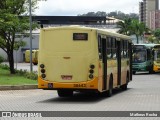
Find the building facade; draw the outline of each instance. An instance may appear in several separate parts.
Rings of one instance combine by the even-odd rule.
[[[156,28],[160,28],[160,10],[155,10],[157,11],[150,11],[150,15],[149,13],[150,17],[149,16],[150,19],[150,24],[149,28],[153,30],[158,29]]]
[[[146,23],[146,0],[142,1],[144,2],[139,2],[139,21]]]
[[[146,25],[147,26],[150,28],[151,24],[152,21],[150,21],[154,19],[151,18],[151,13],[149,12],[154,11],[158,11],[159,9],[159,0],[143,0],[143,2],[140,2],[139,5],[139,14],[140,14],[139,18],[140,22],[144,22]]]

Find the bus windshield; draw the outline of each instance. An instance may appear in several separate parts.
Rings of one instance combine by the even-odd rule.
[[[133,63],[141,63],[146,61],[147,59],[147,55],[146,57],[147,51],[145,50],[134,50],[133,53]]]
[[[154,60],[156,61],[160,61],[160,50],[155,50],[154,53]]]

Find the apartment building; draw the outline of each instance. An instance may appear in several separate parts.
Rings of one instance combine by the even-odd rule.
[[[152,16],[154,16],[153,13],[154,15],[153,11],[158,11],[159,9],[159,0],[143,0],[143,1],[139,3],[139,12],[140,16],[139,19],[140,21],[145,23],[147,27],[148,26],[150,29],[151,25],[153,19]]]

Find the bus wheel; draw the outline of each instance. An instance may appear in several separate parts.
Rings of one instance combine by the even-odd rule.
[[[109,84],[109,90],[105,91],[99,94],[103,97],[111,97],[112,95],[113,85],[113,81],[111,77],[110,78],[110,82],[109,80],[110,84],[109,82],[110,86]]]
[[[149,74],[154,74],[155,73],[152,69],[151,71],[150,69]]]
[[[127,85],[129,84],[125,84],[121,86],[122,91],[123,90],[127,90]]]
[[[111,76],[110,76],[109,89],[107,92],[107,96],[110,97],[112,96],[113,88],[113,80]]]
[[[136,73],[136,71],[131,72],[135,75]]]
[[[73,95],[73,90],[57,90],[58,96],[61,97],[72,97]]]

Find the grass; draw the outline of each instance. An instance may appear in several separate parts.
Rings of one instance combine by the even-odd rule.
[[[13,74],[10,74],[9,70],[5,70],[1,68],[0,69],[0,85],[24,85],[33,84],[37,84],[37,80],[34,80],[28,79],[22,76],[20,76],[16,74],[12,75]]]

